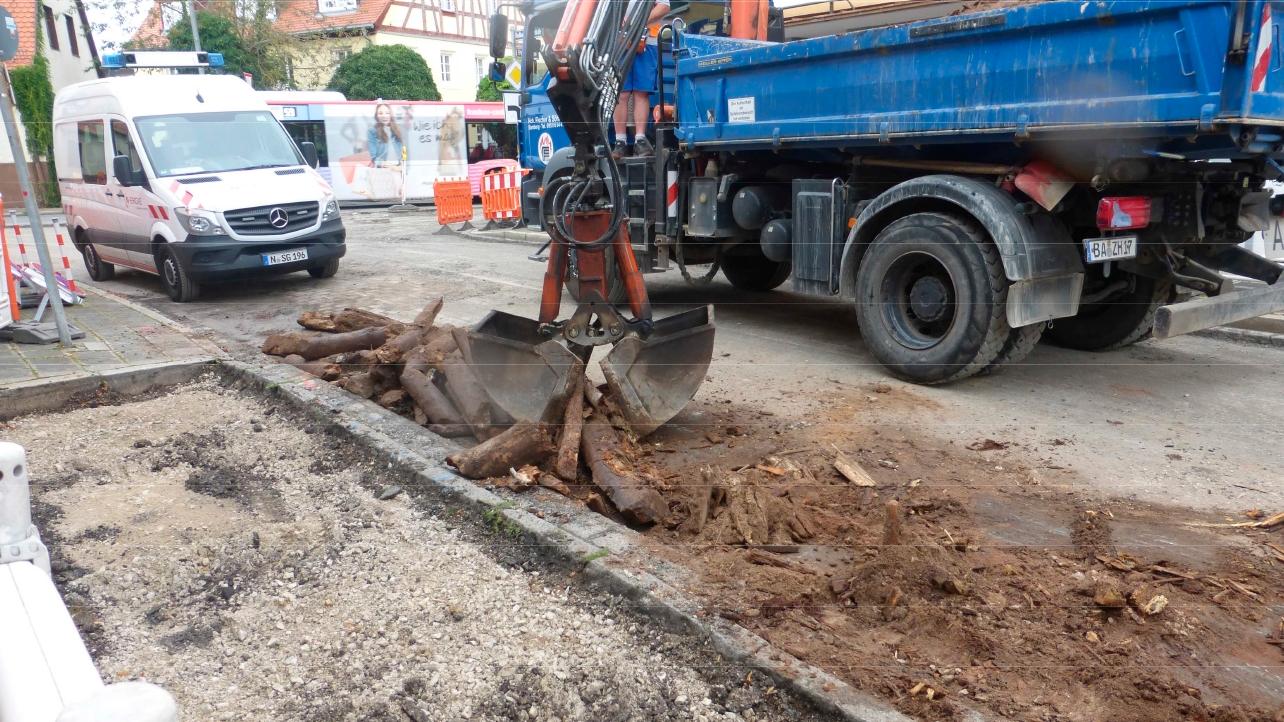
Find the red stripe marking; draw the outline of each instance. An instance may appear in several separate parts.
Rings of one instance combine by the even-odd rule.
[[[163,206],[157,206],[158,209],[163,220],[169,220],[168,214],[166,208]]]
[[[1263,7],[1262,21],[1259,33],[1258,54],[1256,58],[1252,74],[1252,92],[1260,92],[1264,90],[1266,77],[1269,69],[1273,47],[1273,26],[1271,20],[1270,5],[1268,4]]]

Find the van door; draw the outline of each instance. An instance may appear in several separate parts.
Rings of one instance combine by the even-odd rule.
[[[143,185],[125,186],[115,177],[114,161],[108,165],[108,191],[113,194],[113,208],[119,229],[122,246],[135,266],[155,271],[156,267],[151,247],[151,233],[154,222],[161,219],[162,210],[159,199],[150,189],[136,144],[132,140],[128,124],[123,119],[110,119],[111,157],[122,156],[129,158],[131,170],[135,178],[143,181]]]
[[[78,203],[78,213],[85,219],[87,239],[96,246],[100,258],[110,263],[133,265],[122,246],[116,215],[112,203],[115,199],[113,191],[110,196],[107,184],[107,154],[105,124],[103,119],[77,121],[76,132],[80,169],[83,185],[83,193]]]

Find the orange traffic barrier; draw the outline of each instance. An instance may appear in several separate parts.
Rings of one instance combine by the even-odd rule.
[[[434,182],[434,201],[436,206],[438,222],[442,225],[453,223],[470,221],[473,217],[472,194],[470,181],[466,178],[443,178]]]
[[[513,168],[497,168],[486,171],[483,176],[481,193],[484,218],[489,221],[513,219],[521,216],[521,185],[523,176],[529,173],[529,169]]]
[[[21,317],[18,292],[11,269],[12,268],[8,249],[7,238],[2,220],[0,222],[0,273],[3,274],[13,321],[18,321]],[[0,219],[3,219],[3,201],[0,197]]]

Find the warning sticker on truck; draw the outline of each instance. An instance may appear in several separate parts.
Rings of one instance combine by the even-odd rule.
[[[756,122],[755,97],[743,97],[741,98],[732,98],[728,99],[728,121],[731,123],[751,123]]]

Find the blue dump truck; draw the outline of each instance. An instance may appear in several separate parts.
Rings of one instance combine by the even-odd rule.
[[[656,154],[621,161],[631,245],[643,273],[679,267],[688,278],[720,272],[737,288],[761,293],[777,288],[854,302],[863,341],[882,364],[901,378],[923,383],[949,382],[1020,360],[1042,339],[1079,350],[1114,349],[1150,336],[1164,338],[1284,309],[1281,267],[1239,245],[1284,211],[1263,185],[1284,176],[1284,57],[1279,24],[1284,4],[1264,0],[1053,0],[812,39],[775,43],[732,39],[673,22],[660,34],[663,101],[668,110],[654,128]],[[527,77],[539,79],[536,51],[561,20],[562,3],[526,5]],[[540,189],[570,167],[565,152],[548,150],[527,186],[527,222],[543,225]],[[532,109],[540,104],[540,87],[528,87],[523,100]],[[573,268],[567,289],[576,294]]]

